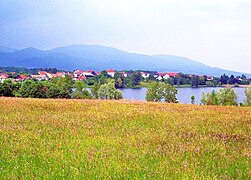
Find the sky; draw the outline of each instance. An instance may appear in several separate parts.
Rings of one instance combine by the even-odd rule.
[[[52,0],[0,0],[0,46],[19,48],[33,47],[43,49],[48,49],[60,46],[76,44],[95,44],[108,46],[134,53],[141,53],[150,55],[157,54],[166,54],[186,57],[206,64],[215,67],[219,67],[242,72],[251,73],[251,0]]]

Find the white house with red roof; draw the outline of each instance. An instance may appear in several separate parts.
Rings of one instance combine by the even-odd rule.
[[[76,79],[74,80],[79,80],[79,81],[88,79],[85,77],[87,76],[80,76]]]
[[[93,71],[85,71],[81,74],[80,75],[80,76],[84,76],[88,78],[96,76],[91,72]]]
[[[107,74],[111,76],[112,77],[114,77],[116,72],[115,70],[109,69],[111,70],[107,70]]]
[[[1,83],[8,79],[9,77],[7,74],[3,73],[1,74],[0,75],[0,81]]]
[[[165,74],[169,75],[170,78],[178,76],[178,73],[170,72],[166,72]]]
[[[30,75],[30,79],[35,79],[39,81],[44,80],[48,80],[47,75]]]
[[[170,77],[168,73],[163,73],[163,79],[169,79]]]
[[[48,73],[45,71],[39,71],[38,74],[41,75],[46,75]]]
[[[149,78],[150,74],[149,73],[141,72],[141,76],[146,79],[147,78]]]
[[[215,78],[212,76],[207,76],[207,80],[210,81],[211,81]]]
[[[27,80],[29,78],[27,76],[23,74],[19,74],[15,79],[16,81],[20,81],[21,82]]]
[[[82,70],[75,70],[73,73],[73,77],[76,78],[81,75],[84,71]]]

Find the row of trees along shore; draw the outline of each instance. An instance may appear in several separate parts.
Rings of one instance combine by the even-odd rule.
[[[91,92],[86,89],[87,84],[83,81],[73,81],[72,77],[67,75],[67,77],[53,78],[49,81],[45,81],[27,80],[23,82],[15,82],[10,80],[6,80],[2,83],[0,83],[0,96],[14,97],[33,98],[64,98],[87,99],[114,99],[118,100],[123,98],[122,92],[116,88],[118,82],[114,79],[103,79],[103,82],[95,82],[91,88]],[[155,82],[148,87],[146,95],[146,100],[149,101],[173,103],[177,103],[178,101],[176,96],[177,94],[177,89],[173,86],[167,83],[163,82]],[[237,106],[238,104],[237,100],[238,96],[235,91],[231,88],[222,88],[217,92],[213,91],[210,93],[202,93],[201,104],[206,105],[220,105],[227,106],[225,105]],[[241,106],[251,106],[251,87],[244,89],[246,97],[243,103],[240,103]],[[191,100],[192,104],[196,101],[192,95]],[[102,81],[102,78],[99,80]]]
[[[232,106],[238,106],[238,94],[232,88],[228,87],[229,88],[221,88],[217,93],[214,89],[211,93],[203,93],[200,101],[202,105],[211,105]],[[147,89],[146,98],[147,101],[152,101],[159,102],[161,101],[169,103],[177,103],[178,101],[176,97],[177,93],[177,89],[174,87],[168,84],[166,84],[162,82],[156,82],[151,86]],[[244,102],[240,103],[240,106],[251,106],[251,86],[248,88],[244,88],[245,96]],[[191,95],[191,104],[195,104],[195,97]]]

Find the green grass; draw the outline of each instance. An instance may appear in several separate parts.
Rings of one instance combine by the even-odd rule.
[[[0,179],[42,179],[84,179],[126,179],[130,178],[141,179],[245,179],[251,178],[251,108],[204,106],[156,103],[149,103],[133,101],[110,101],[88,100],[52,100],[5,98],[0,98]]]

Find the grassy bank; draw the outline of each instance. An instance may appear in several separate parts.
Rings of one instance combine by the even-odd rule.
[[[234,178],[241,179],[247,179],[251,177],[251,108],[204,106],[138,102],[134,101],[110,101],[88,100],[61,100],[0,98],[0,179],[53,178],[89,178],[93,179],[108,178],[154,178],[158,179],[169,178],[199,178],[230,179]]]

